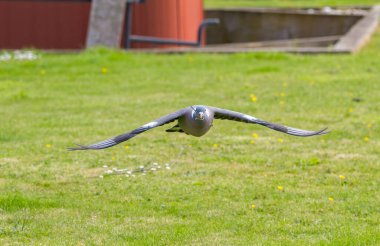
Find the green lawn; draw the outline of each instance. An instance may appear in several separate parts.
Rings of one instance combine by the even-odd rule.
[[[255,54],[211,55],[204,54],[170,55],[128,54],[123,52],[96,48],[77,54],[59,54],[39,53],[40,59],[33,61],[0,61],[0,244],[85,245],[112,245],[116,244],[153,245],[276,245],[280,244],[289,245],[380,245],[380,100],[380,29],[368,45],[357,55],[319,55],[315,56],[266,53]],[[75,143],[89,144],[128,131],[170,112],[194,104],[206,104],[248,113],[263,119],[296,127],[315,130],[328,126],[332,132],[325,136],[309,138],[291,137],[260,126],[219,120],[207,135],[201,138],[165,132],[172,124],[146,132],[127,142],[106,150],[69,152],[65,149]],[[141,165],[148,166],[155,162],[162,166],[158,171],[132,177],[121,175],[105,175],[103,165],[113,168],[137,168]],[[256,103],[251,100],[251,93],[257,97]],[[165,163],[170,164],[171,170],[164,169]]]

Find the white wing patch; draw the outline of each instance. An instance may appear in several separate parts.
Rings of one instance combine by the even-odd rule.
[[[206,108],[205,112],[207,116],[208,119],[210,117],[210,113],[208,109]]]
[[[147,128],[152,128],[158,125],[158,123],[154,121],[149,123],[148,123],[142,126],[142,127]]]
[[[255,121],[258,119],[254,117],[249,115],[243,115],[243,117],[249,121]]]

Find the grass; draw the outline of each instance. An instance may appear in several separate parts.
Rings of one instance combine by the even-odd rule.
[[[325,245],[378,245],[380,241],[380,165],[379,161],[380,135],[379,97],[380,85],[380,29],[363,52],[355,55],[329,55],[307,56],[275,53],[221,55],[192,54],[184,55],[160,55],[132,54],[99,48],[75,54],[59,54],[39,53],[40,59],[33,61],[9,61],[0,63],[0,244],[28,244],[59,245],[98,244],[177,245],[187,244],[204,245],[301,245],[310,244]],[[223,121],[215,122],[213,129],[204,137],[198,138],[164,132],[170,125],[149,131],[123,144],[102,151],[68,152],[65,148],[76,143],[91,143],[125,132],[175,110],[193,104],[212,105],[248,113],[263,119],[305,129],[319,129],[327,125],[332,132],[324,137],[298,138],[284,135],[259,126]],[[133,177],[104,175],[103,165],[118,168],[137,168],[155,162],[163,166],[167,162],[172,168]],[[257,97],[256,103],[251,100],[251,93]]]

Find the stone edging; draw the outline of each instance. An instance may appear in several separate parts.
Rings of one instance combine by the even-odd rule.
[[[249,43],[237,45],[229,44],[223,45],[207,46],[199,48],[189,48],[185,47],[168,49],[138,49],[128,51],[130,52],[163,53],[236,53],[259,52],[284,52],[293,53],[310,54],[333,53],[341,54],[358,52],[366,43],[377,28],[380,14],[380,5],[376,5],[371,8],[368,14],[351,27],[349,31],[338,40],[336,44],[330,47],[249,47]]]

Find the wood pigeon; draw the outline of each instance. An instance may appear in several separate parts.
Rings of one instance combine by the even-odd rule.
[[[86,146],[78,145],[78,147],[67,148],[70,150],[78,150],[101,149],[108,148],[130,139],[141,133],[151,129],[178,120],[177,124],[171,128],[166,130],[166,132],[180,132],[199,137],[208,132],[212,125],[214,119],[225,119],[249,123],[262,125],[271,129],[291,135],[304,137],[327,134],[327,128],[317,131],[311,131],[294,128],[272,123],[241,113],[225,109],[201,105],[196,105],[185,108],[164,116],[146,124],[134,130],[106,140]]]

